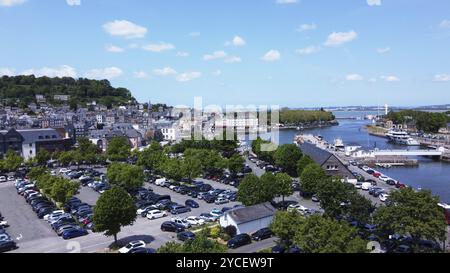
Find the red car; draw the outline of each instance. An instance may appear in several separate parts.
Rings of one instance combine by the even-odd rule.
[[[405,188],[406,188],[406,185],[402,183],[398,182],[396,185],[396,188],[400,189]]]
[[[381,173],[375,172],[373,175],[374,177],[379,178],[381,175]]]

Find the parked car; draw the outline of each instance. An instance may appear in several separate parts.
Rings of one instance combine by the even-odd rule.
[[[243,233],[238,235],[237,235],[232,238],[227,242],[227,246],[230,248],[234,249],[251,243],[251,239],[250,235]]]
[[[134,249],[140,248],[144,248],[146,245],[146,243],[144,241],[140,240],[136,241],[129,242],[126,246],[125,246],[119,249],[119,253],[128,253]]]
[[[386,202],[388,200],[389,194],[385,193],[381,193],[379,196],[380,201],[382,202]]]
[[[193,200],[189,199],[185,201],[185,205],[188,207],[193,208],[199,208],[199,204]]]
[[[268,228],[262,228],[251,235],[251,238],[256,241],[260,241],[272,237],[272,231]]]
[[[278,245],[275,246],[271,248],[272,253],[278,254],[285,253],[286,249],[284,246],[278,244]]]
[[[219,205],[229,203],[229,200],[225,198],[220,197],[218,198],[213,202],[217,205]]]
[[[179,218],[173,218],[170,220],[175,223],[182,226],[187,229],[188,227],[189,229],[192,225],[185,219]]]
[[[151,248],[139,247],[139,248],[132,249],[127,253],[133,254],[131,253],[142,254],[156,253],[156,250],[155,250]]]
[[[164,217],[167,216],[167,213],[163,211],[159,210],[152,210],[147,213],[146,217],[151,220]]]
[[[189,231],[182,231],[184,232],[179,232],[177,235],[177,237],[179,240],[185,242],[183,241],[191,240],[195,239],[195,234],[193,232]]]
[[[162,231],[175,232],[181,232],[185,230],[185,227],[178,224],[174,222],[168,221],[162,223],[161,228]]]
[[[177,206],[174,207],[170,210],[171,214],[172,214],[177,215],[175,214],[180,214],[188,212],[192,211],[191,210],[189,207],[177,205]]]
[[[199,217],[195,216],[190,216],[185,219],[185,220],[192,225],[201,225],[205,224],[205,220]]]
[[[78,228],[74,229],[71,229],[66,231],[62,234],[62,238],[66,240],[69,239],[75,238],[87,235],[88,233],[88,231],[82,228]]]
[[[17,246],[15,242],[11,240],[8,240],[4,241],[0,241],[0,253],[1,253],[17,249]]]
[[[199,217],[207,222],[213,222],[217,220],[218,218],[218,217],[211,215],[213,214],[207,213],[201,213]]]

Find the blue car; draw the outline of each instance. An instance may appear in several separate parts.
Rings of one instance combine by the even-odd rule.
[[[71,229],[64,232],[62,236],[65,240],[79,237],[87,235],[88,233],[85,229],[81,229],[82,228],[78,229]]]

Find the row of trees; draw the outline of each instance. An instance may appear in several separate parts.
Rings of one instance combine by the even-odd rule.
[[[22,157],[12,150],[8,150],[4,157],[4,159],[0,159],[0,171],[4,171],[11,172],[16,171],[22,164],[24,162]]]
[[[29,175],[31,179],[36,181],[36,185],[41,191],[43,193],[48,196],[56,202],[64,204],[79,191],[80,183],[73,182],[60,176],[53,176],[49,174],[45,167],[35,167],[30,171]]]
[[[243,203],[244,205],[249,206],[266,202],[272,201],[275,197],[282,196],[284,201],[284,197],[293,194],[292,184],[292,180],[290,176],[284,173],[279,173],[275,175],[271,173],[266,173],[260,177],[260,178],[252,174],[246,175],[239,185],[238,192],[238,201]]]
[[[437,133],[440,128],[446,127],[447,123],[450,122],[450,117],[445,113],[437,113],[421,111],[411,110],[405,110],[396,112],[392,111],[385,117],[390,120],[391,120],[396,124],[402,124],[410,122],[415,123],[417,129],[424,132],[429,133]]]
[[[303,110],[298,110],[282,109],[280,112],[280,123],[287,125],[299,125],[307,123],[320,122],[326,122],[333,121],[335,118],[331,112],[327,112],[321,109],[317,111]]]

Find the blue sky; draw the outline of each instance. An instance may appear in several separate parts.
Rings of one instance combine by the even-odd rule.
[[[450,2],[446,0],[343,0],[339,1],[317,0],[129,0],[0,0],[0,75],[34,74],[39,75],[108,78],[114,86],[122,86],[130,89],[139,101],[164,102],[173,105],[181,104],[192,105],[195,96],[202,96],[204,104],[263,104],[298,107],[389,104],[404,106],[450,103]]]

